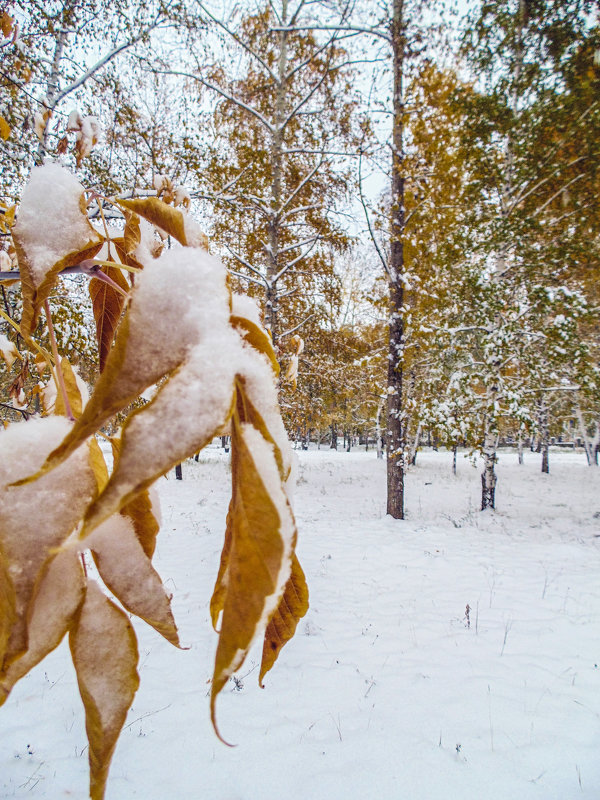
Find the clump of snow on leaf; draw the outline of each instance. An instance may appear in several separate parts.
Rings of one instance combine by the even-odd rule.
[[[18,219],[14,230],[26,252],[33,282],[37,286],[41,285],[48,272],[70,252],[82,250],[90,241],[92,232],[91,227],[81,209],[81,200],[84,190],[78,180],[66,169],[56,164],[51,163],[33,169],[28,183],[23,193]]]

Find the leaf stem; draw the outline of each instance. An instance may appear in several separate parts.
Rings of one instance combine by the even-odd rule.
[[[27,345],[31,344],[43,356],[51,367],[53,364],[53,358],[50,353],[49,353],[32,339],[26,339]],[[0,317],[7,321],[20,336],[22,336],[20,326],[0,308]]]
[[[61,360],[58,351],[56,339],[50,311],[49,301],[46,299],[44,302],[44,306],[47,322],[50,340],[55,363],[55,375],[57,382],[57,387],[62,395],[65,408],[66,417],[71,421],[75,420],[69,401],[61,365]]]

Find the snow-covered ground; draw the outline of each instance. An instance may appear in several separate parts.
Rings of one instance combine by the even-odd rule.
[[[210,626],[208,605],[219,560],[229,488],[228,456],[213,446],[196,462],[184,464],[184,482],[160,481],[164,521],[154,562],[174,597],[174,610],[186,651],[177,651],[144,625],[139,624],[141,686],[114,756],[106,800],[282,800],[542,800],[599,799],[600,785],[600,470],[587,468],[583,454],[551,452],[551,475],[541,475],[538,455],[526,453],[526,463],[519,468],[515,452],[500,455],[496,513],[479,513],[480,471],[460,456],[457,476],[451,475],[451,453],[422,452],[407,481],[407,521],[385,518],[385,467],[371,452],[300,451],[296,505],[300,536],[298,551],[311,590],[311,609],[260,690],[257,685],[258,650],[218,700],[218,717],[223,736],[239,745],[228,749],[215,738],[208,719],[208,694],[216,637]],[[85,798],[87,790],[87,753],[82,709],[65,643],[17,686],[0,713],[0,798]]]

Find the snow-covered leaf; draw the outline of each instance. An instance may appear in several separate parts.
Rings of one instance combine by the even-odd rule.
[[[2,668],[6,668],[13,660],[27,650],[27,611],[38,580],[49,558],[53,558],[57,550],[76,527],[95,492],[96,486],[93,473],[89,466],[87,448],[77,451],[54,471],[35,482],[17,486],[9,484],[36,471],[48,453],[68,432],[71,424],[63,417],[48,417],[12,425],[2,433],[0,440],[0,549],[14,587],[16,617],[12,625]]]
[[[91,225],[87,219],[83,187],[69,171],[55,164],[46,164],[33,169],[28,183],[23,193],[17,221],[13,229],[13,235],[21,276],[23,307],[21,331],[24,336],[29,337],[35,328],[40,309],[56,283],[61,270],[94,256],[102,246],[103,238]]]
[[[10,663],[4,674],[0,673],[0,706],[4,703],[13,686],[59,644],[68,630],[76,612],[83,599],[85,586],[84,573],[77,554],[74,550],[69,549],[59,553],[52,559],[47,562],[45,568],[36,584],[27,612],[27,650],[18,658]]]
[[[262,353],[266,356],[270,363],[276,376],[278,376],[280,369],[273,347],[271,338],[264,328],[252,320],[247,317],[240,316],[232,313],[230,320],[232,325],[239,329],[244,340],[256,350]]]

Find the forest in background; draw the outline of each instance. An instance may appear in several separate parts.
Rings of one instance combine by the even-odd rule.
[[[421,440],[478,451],[485,457],[481,506],[494,506],[497,443],[536,444],[547,454],[550,441],[581,442],[590,465],[596,464],[600,435],[600,398],[598,297],[599,255],[600,28],[598,3],[585,0],[519,0],[473,4],[468,12],[440,3],[278,0],[232,5],[183,0],[177,2],[29,1],[3,4],[0,75],[0,267],[5,273],[16,265],[9,233],[30,168],[50,156],[68,165],[95,194],[95,215],[122,230],[123,220],[103,199],[157,196],[173,206],[191,209],[229,271],[231,284],[258,299],[281,368],[280,401],[289,436],[300,441],[385,441],[388,467],[388,513],[403,517],[403,476]],[[50,297],[61,347],[89,383],[95,380],[99,344],[86,279],[74,275]],[[36,411],[35,356],[3,319],[2,418],[11,421]],[[21,313],[19,284],[2,283],[2,311],[17,322]],[[99,332],[100,349],[110,347],[110,331]]]

